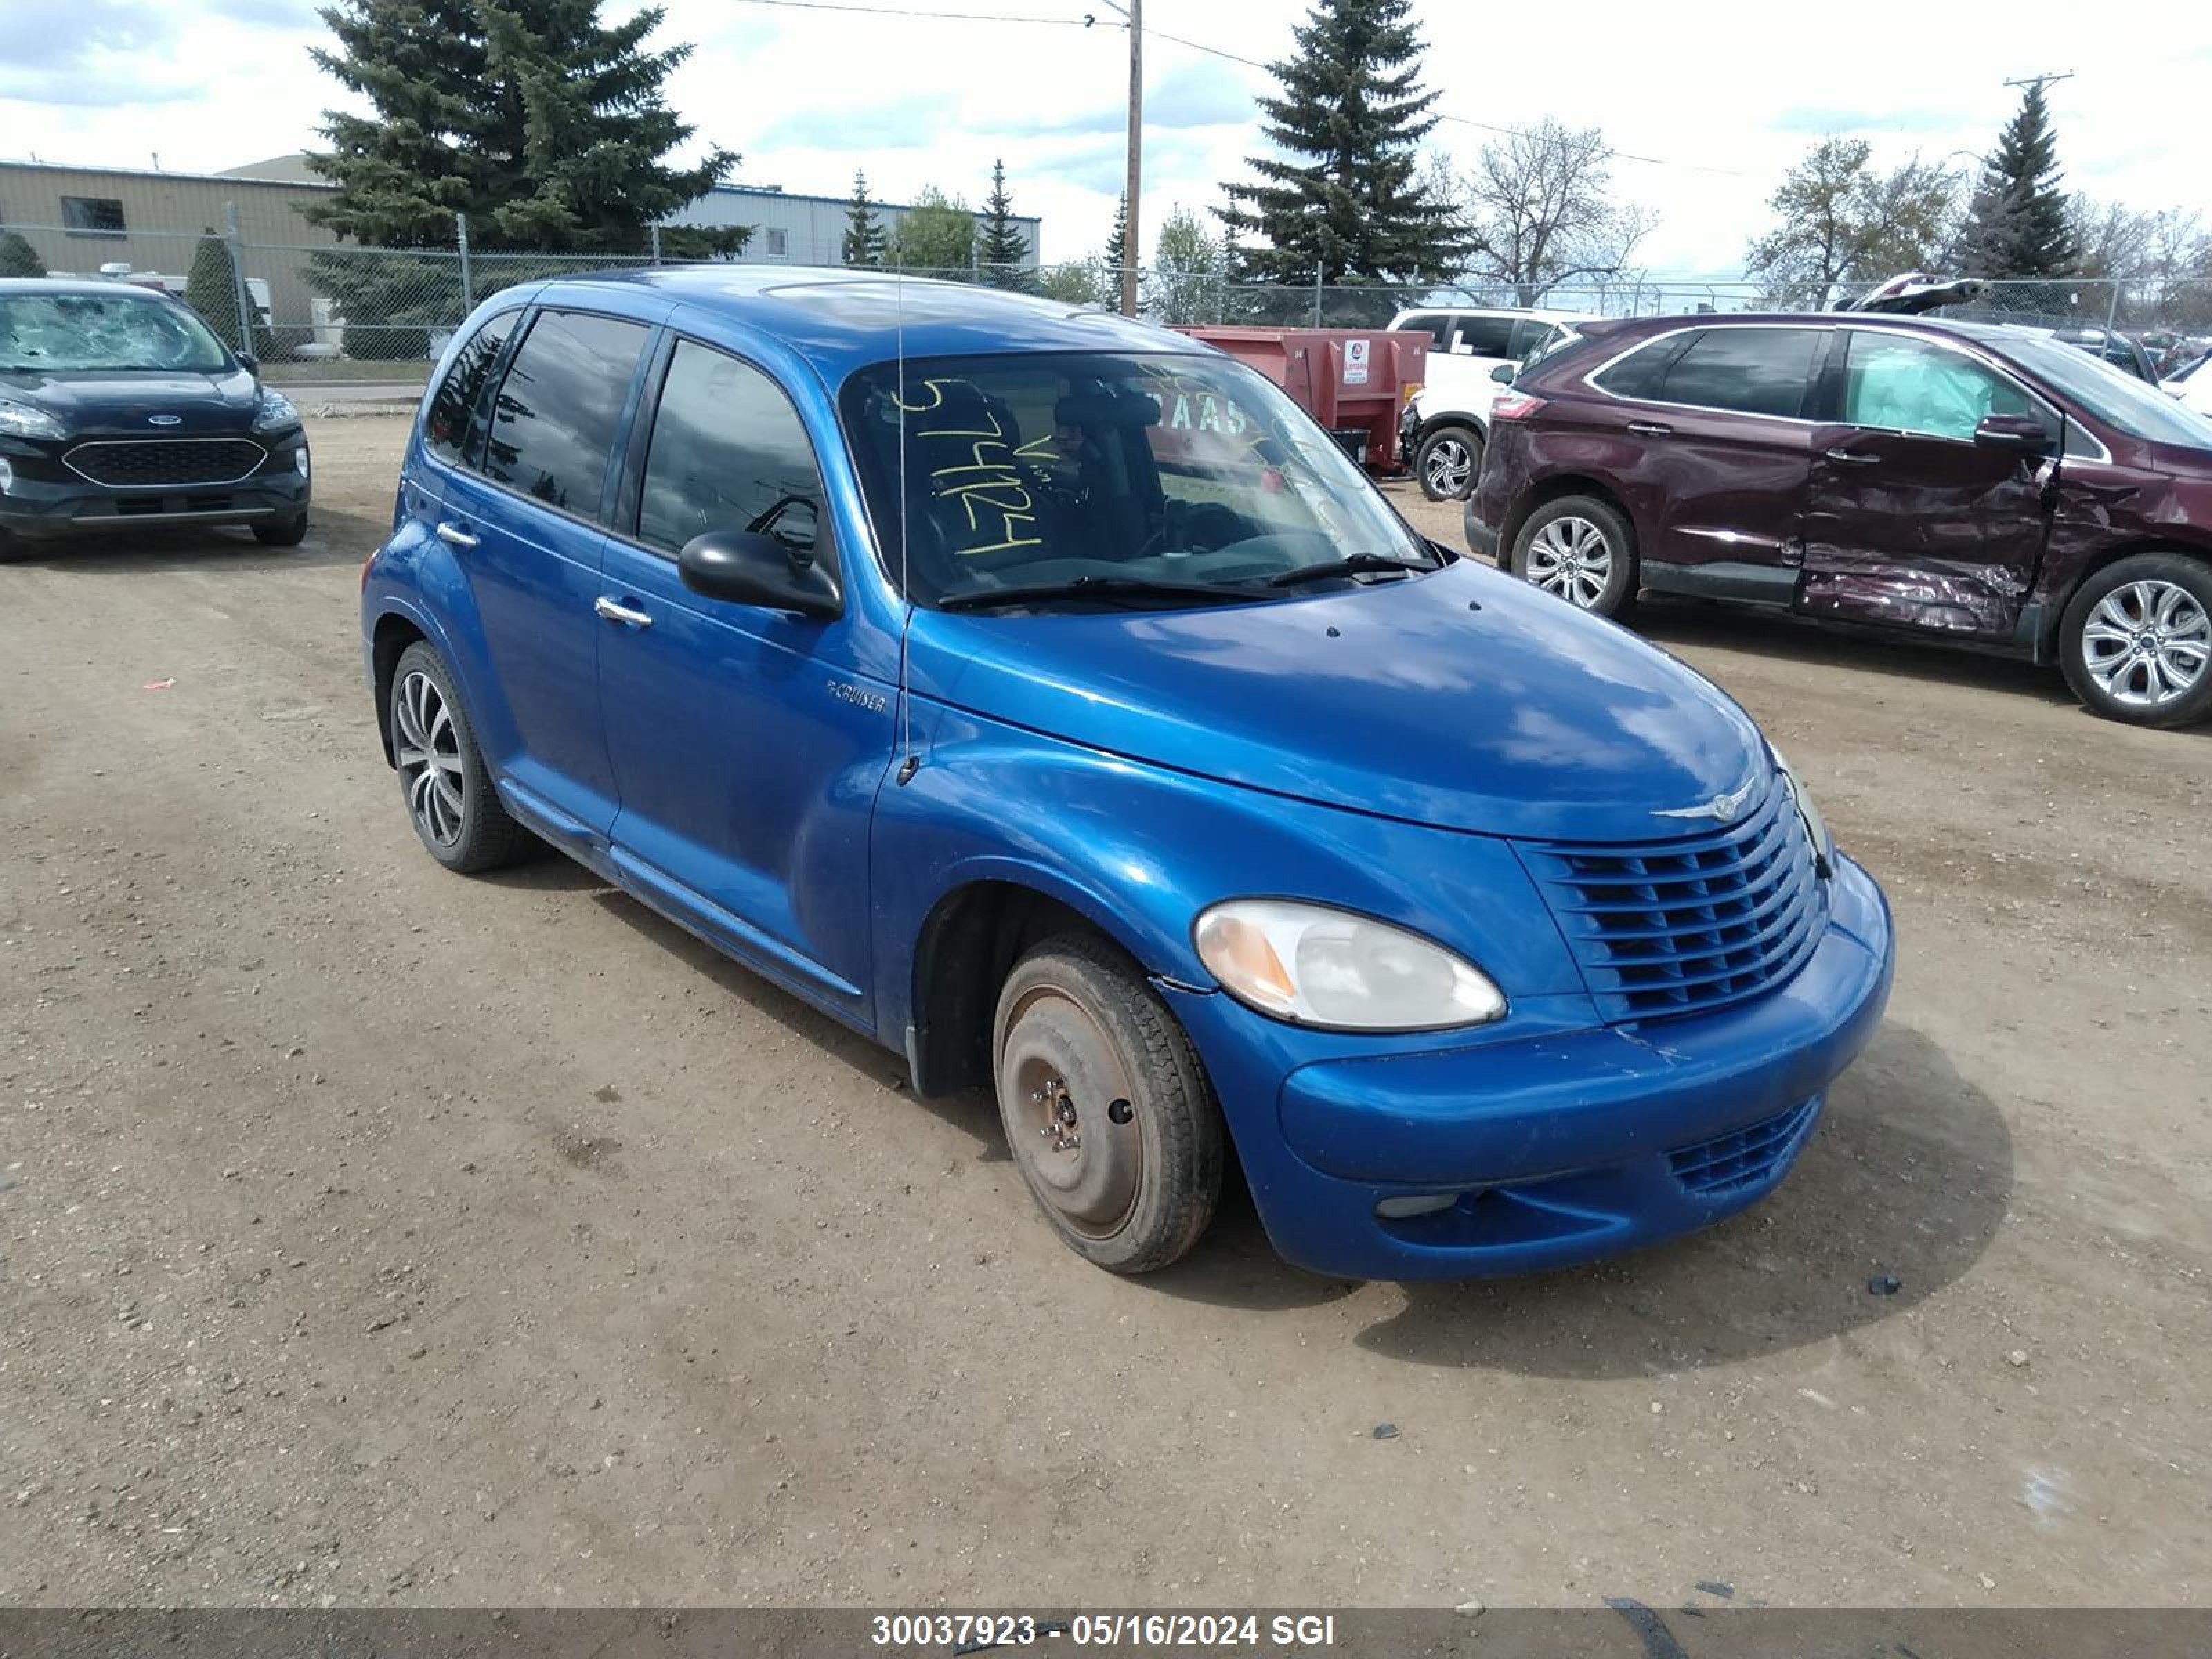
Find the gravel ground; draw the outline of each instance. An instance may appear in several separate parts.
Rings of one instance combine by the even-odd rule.
[[[233,1603],[1024,1602],[1678,1603],[1702,1579],[1775,1604],[2191,1603],[2211,1592],[2207,1013],[2212,1013],[2212,732],[2142,733],[2091,720],[2043,672],[1692,609],[1653,613],[1641,625],[1741,698],[1808,775],[1838,836],[1887,884],[1902,931],[1893,1012],[1790,1184],[1759,1210],[1698,1238],[1613,1264],[1498,1285],[1346,1285],[1280,1266],[1242,1202],[1178,1269],[1129,1283],[1084,1267],[1033,1216],[984,1099],[915,1103],[898,1066],[556,858],[477,882],[447,876],[418,851],[377,749],[357,656],[356,568],[387,521],[402,421],[318,422],[319,528],[289,554],[232,535],[77,548],[0,574],[0,1601]]]

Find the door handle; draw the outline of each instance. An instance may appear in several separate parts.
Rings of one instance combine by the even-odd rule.
[[[602,596],[595,599],[593,607],[596,614],[603,619],[623,623],[641,629],[651,627],[653,619],[648,613],[626,606],[611,599]]]
[[[1825,452],[1826,458],[1838,463],[1860,465],[1880,465],[1881,456],[1853,452],[1840,448],[1831,448]]]
[[[1634,434],[1652,437],[1671,435],[1672,428],[1667,424],[1643,422],[1630,422],[1626,428],[1628,432]]]
[[[474,548],[479,544],[479,538],[453,523],[442,521],[436,526],[436,534],[439,539],[455,546],[465,549]]]

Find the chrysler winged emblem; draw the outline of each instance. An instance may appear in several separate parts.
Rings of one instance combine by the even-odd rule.
[[[1723,824],[1732,821],[1752,794],[1756,780],[1755,776],[1731,793],[1717,795],[1709,801],[1690,807],[1655,811],[1654,816],[1684,819],[1711,818]]]

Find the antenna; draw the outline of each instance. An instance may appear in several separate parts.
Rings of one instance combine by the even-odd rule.
[[[900,599],[903,606],[899,641],[898,675],[901,763],[896,781],[902,787],[910,781],[921,763],[912,744],[912,707],[908,669],[908,641],[915,610],[908,579],[908,502],[902,253],[894,252],[896,375],[896,402],[897,418],[897,479]]]

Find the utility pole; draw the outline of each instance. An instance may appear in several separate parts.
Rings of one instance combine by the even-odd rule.
[[[2047,85],[2075,77],[2075,71],[2045,73],[2033,76],[2006,80],[2003,84],[2008,87],[2023,88],[2033,88],[2039,90]]]
[[[1121,308],[1122,314],[1133,318],[1138,313],[1140,232],[1139,196],[1141,167],[1142,78],[1141,58],[1141,0],[1129,0],[1126,6],[1115,0],[1104,0],[1104,3],[1125,18],[1129,37],[1129,70],[1123,252],[1121,276]]]

